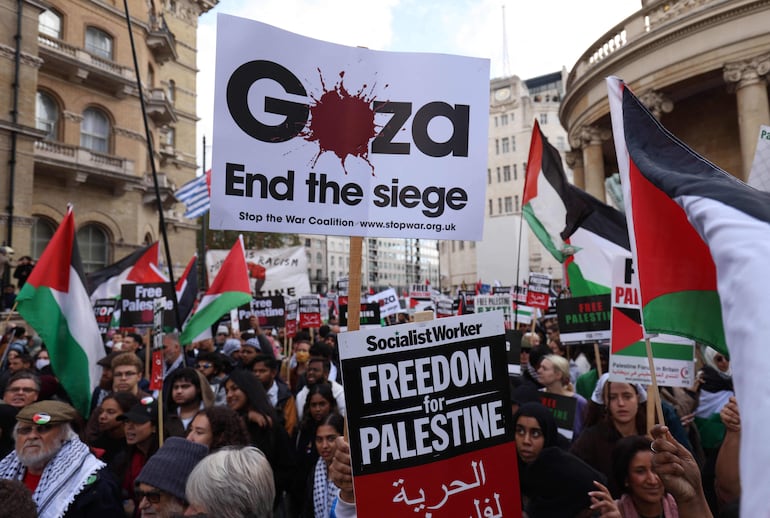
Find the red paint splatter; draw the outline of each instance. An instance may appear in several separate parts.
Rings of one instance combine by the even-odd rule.
[[[374,177],[374,166],[369,160],[369,143],[377,134],[374,119],[375,112],[372,107],[373,97],[364,93],[365,85],[356,94],[351,94],[343,85],[344,71],[339,74],[339,82],[328,91],[319,68],[323,93],[318,99],[311,95],[310,118],[307,129],[300,134],[305,140],[318,143],[319,151],[313,161],[313,168],[323,152],[332,152],[339,158],[346,175],[347,173],[345,163],[348,156],[358,157],[370,165]]]

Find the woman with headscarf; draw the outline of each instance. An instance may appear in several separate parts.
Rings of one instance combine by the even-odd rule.
[[[522,404],[513,419],[518,460],[520,487],[524,510],[530,518],[553,518],[583,516],[589,516],[591,502],[588,493],[596,489],[593,481],[604,482],[605,477],[580,459],[565,451],[567,440],[558,434],[556,422],[551,412],[541,404],[531,402]]]
[[[641,385],[609,381],[609,376],[606,372],[599,380],[591,399],[584,429],[580,436],[573,444],[570,451],[609,478],[609,487],[613,496],[619,496],[621,488],[616,486],[612,477],[612,467],[611,452],[617,442],[623,437],[646,434],[646,410],[647,392]]]
[[[295,462],[287,433],[283,427],[279,425],[273,408],[261,383],[251,372],[240,369],[235,369],[230,374],[225,384],[227,405],[239,414],[245,423],[252,445],[260,449],[268,460],[273,470],[276,490],[276,503],[278,503],[284,490],[288,488],[290,475],[295,466]]]
[[[695,411],[695,423],[700,433],[702,445],[707,452],[718,448],[725,434],[725,429],[719,417],[720,412],[734,394],[732,375],[729,358],[710,347],[704,345],[702,349],[704,364],[698,375],[700,382],[698,404]]]

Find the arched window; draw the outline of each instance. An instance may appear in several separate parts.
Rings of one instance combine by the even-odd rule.
[[[46,132],[45,140],[58,140],[58,131],[59,109],[57,102],[49,95],[43,92],[38,91],[36,95],[36,128]]]
[[[83,120],[81,124],[81,146],[96,152],[105,153],[109,152],[110,121],[104,112],[96,108],[87,108],[83,114]]]
[[[35,261],[39,259],[48,243],[49,243],[55,231],[55,226],[52,222],[45,218],[37,216],[31,230],[31,255]]]
[[[85,42],[85,49],[90,53],[105,59],[112,60],[113,56],[113,40],[111,36],[105,32],[95,27],[89,27],[86,29]]]
[[[39,16],[39,22],[38,27],[39,33],[58,39],[62,39],[62,16],[56,12],[51,10],[45,10]]]
[[[104,230],[95,224],[87,224],[80,228],[77,233],[77,238],[83,267],[86,273],[98,270],[108,265],[109,243],[108,237]]]

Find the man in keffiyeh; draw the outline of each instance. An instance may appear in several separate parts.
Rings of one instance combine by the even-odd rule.
[[[68,404],[57,401],[41,401],[24,407],[16,416],[17,423],[14,429],[15,450],[0,461],[0,479],[13,479],[21,481],[31,490],[40,518],[56,518],[78,516],[119,516],[123,512],[118,484],[108,471],[105,464],[95,457],[73,431],[70,423],[79,417],[77,411]]]

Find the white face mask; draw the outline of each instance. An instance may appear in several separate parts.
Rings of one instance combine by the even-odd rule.
[[[38,370],[42,370],[46,366],[50,365],[50,361],[47,359],[40,359],[36,360],[35,365]]]

